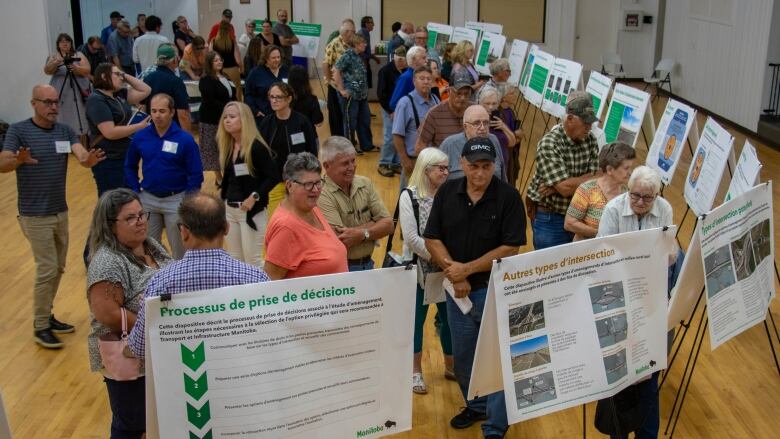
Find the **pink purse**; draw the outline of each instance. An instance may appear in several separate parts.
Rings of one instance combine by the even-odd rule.
[[[99,349],[103,364],[110,377],[117,381],[128,381],[137,379],[140,375],[140,358],[131,357],[127,357],[124,353],[127,343],[128,333],[126,311],[124,307],[121,307],[122,331],[121,338],[117,340],[115,334],[108,334],[105,338],[101,337],[98,341]]]

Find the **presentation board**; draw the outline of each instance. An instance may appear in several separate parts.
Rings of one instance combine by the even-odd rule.
[[[555,59],[551,70],[548,76],[544,90],[544,99],[542,105],[542,110],[558,118],[562,118],[565,114],[565,107],[568,95],[571,91],[576,90],[581,80],[582,69],[582,65],[573,61],[559,58]]]
[[[511,73],[508,82],[511,84],[519,85],[528,49],[529,43],[525,41],[517,39],[513,39],[508,58],[511,70]]]
[[[528,54],[527,61],[525,62],[520,80],[520,89],[524,96],[526,95],[529,81],[531,76],[531,71],[535,63],[536,53],[540,48],[535,44],[531,44]]]
[[[475,48],[475,55],[476,53],[477,43],[479,34],[477,30],[467,28],[463,27],[455,27],[450,42],[456,43],[456,44],[462,41],[470,41]]]
[[[760,172],[762,165],[758,158],[756,149],[750,142],[746,140],[739,158],[736,165],[725,199],[727,201],[734,197],[738,196],[760,183]]]
[[[299,43],[292,46],[292,52],[293,56],[307,58],[317,58],[320,41],[322,24],[295,22],[287,22],[292,30],[299,39]],[[261,30],[263,20],[255,20],[256,28]],[[272,25],[277,23],[273,20]]]
[[[604,129],[607,142],[620,141],[629,145],[635,148],[637,137],[642,127],[650,98],[649,94],[624,84],[615,84],[615,86],[607,113]]]
[[[147,394],[149,438],[202,437],[222,438],[237,437],[266,438],[291,437],[380,437],[412,429],[412,339],[416,269],[394,268],[286,280],[175,295],[165,303],[158,297],[146,300],[147,358],[146,367],[152,378],[147,377]]]
[[[693,156],[687,175],[684,190],[684,196],[688,205],[697,216],[707,213],[712,207],[723,176],[724,171],[728,162],[733,160],[733,144],[734,138],[727,131],[711,118],[708,118],[702,131],[699,142]]]
[[[479,36],[486,32],[490,32],[496,34],[502,34],[503,30],[503,25],[494,23],[487,23],[476,21],[465,21],[465,27],[471,29],[477,30]]]
[[[446,44],[450,42],[453,34],[453,27],[445,24],[433,23],[427,23],[428,37],[427,47],[435,49],[438,54],[443,55],[445,52]]]
[[[483,75],[490,75],[490,64],[497,59],[502,57],[506,41],[506,37],[502,35],[489,32],[484,32],[480,40],[479,47],[476,53],[475,67],[478,72]]]
[[[534,54],[533,64],[529,75],[527,86],[525,92],[525,97],[529,102],[537,107],[541,107],[543,99],[543,94],[547,79],[552,68],[555,58],[551,55],[541,50],[537,49]]]
[[[682,322],[686,321],[691,315],[704,285],[704,273],[702,269],[701,258],[701,242],[699,238],[699,231],[700,225],[698,221],[695,226],[694,232],[686,252],[677,281],[671,293],[668,311],[668,330],[672,329]]]
[[[645,164],[659,172],[663,185],[668,185],[673,177],[687,138],[696,117],[696,111],[692,108],[670,98],[659,123],[658,128],[649,149]]]
[[[759,185],[715,208],[701,220],[700,236],[707,297],[707,310],[710,328],[710,342],[712,350],[762,321],[766,318],[768,306],[775,293],[774,278],[774,247],[772,181]]]
[[[675,249],[675,226],[665,230],[658,228],[582,241],[506,258],[493,265],[469,390],[469,399],[504,389],[509,423],[515,423],[613,395],[629,385],[666,366],[666,295],[651,292],[666,291],[668,254]]]
[[[590,74],[586,87],[586,91],[591,95],[593,101],[596,117],[600,120],[611,89],[613,80],[611,78],[593,70]]]

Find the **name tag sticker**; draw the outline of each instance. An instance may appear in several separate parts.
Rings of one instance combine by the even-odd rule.
[[[238,177],[240,176],[244,176],[249,175],[248,165],[245,163],[241,163],[239,164],[234,164],[235,175]]]
[[[295,133],[291,135],[291,140],[293,145],[295,145],[305,143],[305,137],[303,133],[299,132],[300,133]]]
[[[162,149],[162,151],[169,153],[176,154],[177,152],[178,147],[178,143],[169,141],[164,141]]]
[[[282,83],[283,81],[286,85],[288,82],[288,78],[282,78]]]
[[[55,141],[55,148],[57,153],[60,153],[67,154],[71,153],[71,145],[69,141]]]

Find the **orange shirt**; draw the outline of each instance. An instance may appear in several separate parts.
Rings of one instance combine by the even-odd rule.
[[[265,258],[268,262],[288,270],[284,278],[293,278],[344,272],[348,272],[347,257],[347,250],[343,243],[339,240],[317,206],[313,208],[314,215],[323,226],[325,230],[320,230],[303,220],[280,204],[270,220],[266,230],[265,241]]]

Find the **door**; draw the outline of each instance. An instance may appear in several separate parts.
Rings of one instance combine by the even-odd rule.
[[[55,40],[60,33],[66,33],[73,38],[73,25],[70,7],[70,3],[60,0],[48,0],[44,3],[45,9],[48,35],[49,53],[53,53],[56,49],[55,44]]]
[[[198,0],[198,26],[200,34],[205,38],[207,37],[212,26],[221,19],[222,13],[223,10],[228,8],[229,4],[228,0]],[[237,33],[241,33],[243,29],[243,23],[236,25],[235,24]]]
[[[601,54],[608,52],[616,52],[617,44],[617,14],[620,10],[620,0],[577,0],[577,9],[575,35],[574,60],[582,64],[585,71],[592,70],[601,70]]]

